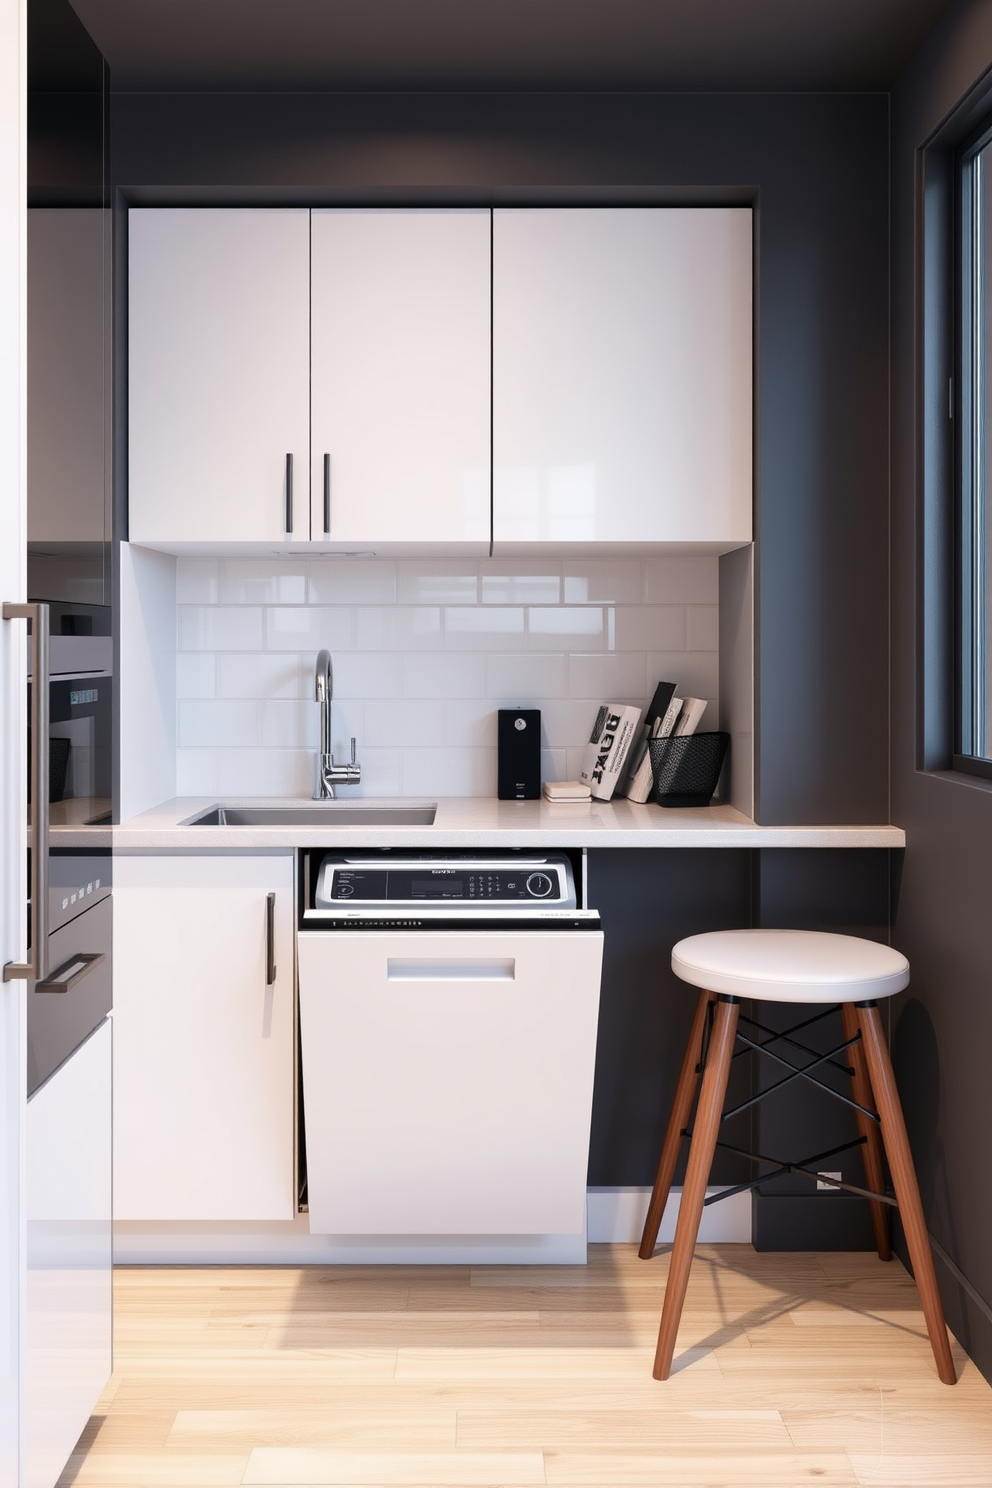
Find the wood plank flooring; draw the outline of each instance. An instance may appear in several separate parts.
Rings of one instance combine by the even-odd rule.
[[[580,1488],[761,1488],[863,1484],[878,1488],[992,1488],[992,1390],[955,1344],[960,1381],[954,1388],[938,1383],[914,1284],[897,1261],[883,1265],[872,1253],[757,1254],[745,1245],[700,1246],[693,1267],[671,1380],[656,1384],[650,1371],[669,1257],[640,1262],[634,1246],[592,1246],[588,1268],[148,1268],[119,1270],[116,1277],[116,1371],[59,1485],[83,1488],[305,1488],[499,1488],[534,1484]]]

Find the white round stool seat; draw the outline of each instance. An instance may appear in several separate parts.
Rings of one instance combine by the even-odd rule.
[[[681,940],[672,949],[672,969],[680,979],[707,990],[741,998],[800,1003],[859,1002],[888,997],[903,989],[909,982],[909,964],[905,956],[887,945],[857,937],[815,931],[745,929],[704,933]]]

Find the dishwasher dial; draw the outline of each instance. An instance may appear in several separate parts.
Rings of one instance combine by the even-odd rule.
[[[550,875],[544,872],[534,872],[529,875],[526,881],[526,887],[529,894],[534,897],[544,898],[553,892],[554,882]]]

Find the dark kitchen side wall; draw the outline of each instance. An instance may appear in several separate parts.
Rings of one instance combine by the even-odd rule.
[[[884,95],[452,95],[114,95],[117,200],[189,204],[576,201],[745,203],[756,207],[756,292],[757,814],[763,824],[888,821],[888,96]],[[590,881],[611,945],[605,971],[590,1180],[605,1185],[649,1184],[693,998],[667,970],[671,943],[685,933],[722,924],[797,922],[796,876],[770,869],[752,886],[760,854],[594,853]],[[844,854],[806,854],[800,873],[810,924],[846,929],[859,914],[855,901],[869,878],[871,934],[887,935],[889,854],[872,852],[852,877]],[[815,1217],[783,1228],[793,1247],[824,1243]],[[771,1116],[759,1135],[776,1152],[790,1137]]]
[[[941,773],[950,753],[947,659],[948,575],[937,542],[948,480],[944,309],[935,295],[927,325],[921,313],[921,283],[939,270],[933,239],[923,249],[920,148],[992,65],[992,6],[977,2],[954,5],[893,92],[892,134],[893,440],[893,819],[906,828],[908,841],[893,939],[911,960],[914,980],[894,1011],[893,1051],[950,1325],[987,1377],[992,1378],[992,1189],[988,1181],[992,1110],[989,1052],[992,1044],[992,783]],[[931,655],[925,699],[921,677],[924,651]]]

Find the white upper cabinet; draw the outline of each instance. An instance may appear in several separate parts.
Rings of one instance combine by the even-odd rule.
[[[136,543],[309,541],[309,214],[308,210],[198,209],[132,209],[129,214],[129,537]]]
[[[333,548],[370,548],[379,553],[414,547],[488,553],[490,534],[490,214],[488,210],[315,210],[312,215],[312,398],[311,539]]]
[[[724,551],[751,540],[752,408],[752,228],[749,208],[497,209],[493,226],[493,312],[494,550],[504,554],[544,545],[694,544]]]

